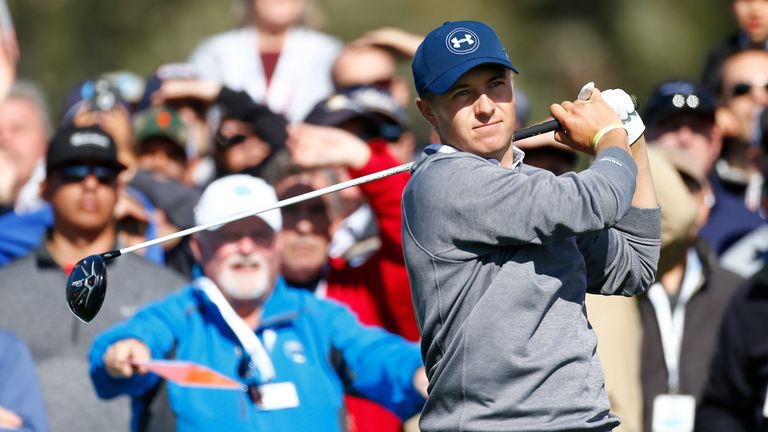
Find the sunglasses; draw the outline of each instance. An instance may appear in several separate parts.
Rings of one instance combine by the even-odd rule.
[[[238,134],[230,137],[226,137],[220,134],[216,138],[218,145],[222,148],[227,148],[231,146],[245,142],[248,137],[242,134]]]
[[[90,175],[94,175],[99,182],[106,185],[111,185],[116,182],[118,171],[113,167],[98,165],[73,165],[71,166],[66,166],[59,169],[59,173],[65,182],[70,183],[74,183],[81,182]]]
[[[753,86],[763,87],[768,92],[768,82],[758,83],[754,83],[741,82],[743,83],[738,83],[730,87],[730,94],[734,97],[743,96],[751,92]]]

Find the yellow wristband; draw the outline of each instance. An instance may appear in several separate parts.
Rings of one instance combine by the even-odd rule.
[[[592,141],[592,146],[595,151],[599,142],[601,138],[609,132],[616,129],[625,129],[623,124],[611,124],[599,130],[594,137]]]

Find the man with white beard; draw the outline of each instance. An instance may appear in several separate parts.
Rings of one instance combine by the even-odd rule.
[[[195,234],[190,246],[203,274],[182,290],[142,310],[131,319],[106,331],[95,340],[90,355],[92,381],[99,396],[108,399],[125,393],[134,399],[132,429],[193,431],[226,430],[345,430],[343,395],[346,390],[378,402],[405,419],[420,411],[426,394],[426,381],[418,346],[378,328],[362,326],[345,307],[331,301],[318,299],[310,292],[289,287],[279,273],[282,217],[278,209]],[[196,225],[218,221],[233,214],[273,204],[278,200],[272,187],[259,178],[234,174],[215,181],[205,189],[195,210]],[[198,363],[241,383],[243,390],[224,390],[167,382],[148,372],[146,361],[153,359],[172,359]]]

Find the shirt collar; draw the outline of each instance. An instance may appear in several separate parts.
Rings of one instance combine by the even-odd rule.
[[[303,306],[303,302],[298,292],[289,288],[282,276],[279,276],[276,281],[274,289],[265,303],[261,321],[259,325],[260,328],[272,327],[281,323],[295,320],[299,315]]]
[[[429,156],[437,153],[448,154],[458,152],[459,150],[452,146],[443,144],[429,144],[424,150],[424,155]],[[511,168],[513,169],[518,167],[523,161],[525,154],[522,150],[513,145],[514,162]],[[498,160],[491,158],[486,158],[487,161],[496,165],[501,165]]]
[[[746,32],[742,31],[741,30],[738,34],[738,44],[739,48],[744,49],[750,48],[752,45]],[[768,50],[768,41],[767,41],[763,43],[763,47]]]

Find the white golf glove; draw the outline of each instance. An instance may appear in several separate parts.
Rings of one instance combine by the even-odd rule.
[[[642,120],[637,112],[635,105],[632,99],[624,90],[618,89],[610,89],[602,92],[602,97],[617,114],[622,122],[627,132],[629,146],[638,140],[645,130],[645,127]]]

